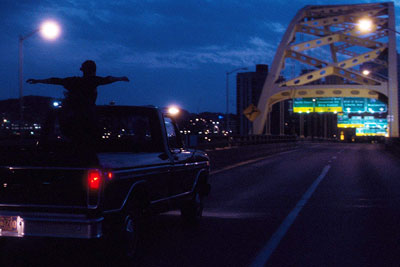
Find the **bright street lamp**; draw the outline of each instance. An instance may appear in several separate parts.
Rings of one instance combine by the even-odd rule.
[[[180,113],[180,109],[179,108],[175,106],[172,106],[168,108],[168,114],[172,115],[173,116],[174,116]]]
[[[40,32],[43,37],[47,39],[52,40],[56,39],[60,34],[61,31],[59,26],[56,22],[52,21],[47,21],[43,23],[40,28]]]
[[[226,130],[229,134],[229,75],[235,72],[242,70],[248,70],[248,68],[246,67],[240,67],[242,68],[237,68],[230,71],[226,72]]]
[[[357,25],[360,30],[364,32],[367,32],[372,30],[373,23],[371,19],[364,18],[359,20]]]
[[[23,122],[23,41],[28,38],[32,36],[38,32],[40,32],[43,37],[50,40],[53,40],[58,37],[61,31],[59,26],[56,22],[52,21],[45,21],[45,22],[41,24],[41,26],[30,33],[24,36],[22,35],[19,36],[19,67],[18,71],[19,83],[19,97],[20,111],[19,109],[20,115],[20,129]]]

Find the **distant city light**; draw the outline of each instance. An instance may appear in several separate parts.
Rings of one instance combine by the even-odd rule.
[[[47,21],[43,23],[40,28],[40,32],[43,37],[47,39],[52,40],[56,39],[60,34],[61,31],[59,26],[56,22],[52,21]]]

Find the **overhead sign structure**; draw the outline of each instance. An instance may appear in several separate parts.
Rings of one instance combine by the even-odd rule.
[[[293,112],[298,113],[314,113],[312,112],[321,113],[326,112],[338,114],[337,127],[340,128],[356,128],[356,136],[388,136],[388,121],[390,118],[375,118],[374,115],[378,114],[379,117],[384,116],[387,112],[387,105],[381,101],[376,99],[362,98],[304,98],[300,99],[294,99],[293,104]]]
[[[253,104],[250,104],[243,112],[243,113],[246,117],[248,119],[253,122],[260,114],[260,110]]]
[[[302,98],[293,100],[293,112],[298,113],[310,113],[315,112],[322,113],[326,112],[333,113],[342,113],[340,112],[349,113],[387,113],[387,105],[384,103],[376,99],[360,98]]]

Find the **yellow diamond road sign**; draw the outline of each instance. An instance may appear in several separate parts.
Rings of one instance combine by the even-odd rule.
[[[259,109],[253,104],[250,104],[243,112],[243,113],[249,120],[253,122],[260,114],[261,113]]]

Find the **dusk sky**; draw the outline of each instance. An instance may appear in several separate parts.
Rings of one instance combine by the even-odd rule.
[[[128,76],[130,83],[120,82],[98,88],[99,94],[96,104],[104,104],[113,101],[121,105],[147,105],[166,106],[170,104],[177,104],[191,112],[224,112],[226,105],[225,72],[240,67],[248,67],[250,71],[255,71],[255,64],[270,64],[286,28],[298,10],[307,5],[349,4],[383,2],[363,0],[353,1],[335,0],[311,0],[307,1],[293,0],[266,0],[262,1],[246,0],[120,0],[116,1],[104,0],[56,0],[0,0],[0,49],[1,53],[0,76],[0,99],[18,98],[18,36],[27,34],[35,29],[46,19],[58,21],[62,28],[61,36],[55,41],[47,41],[37,34],[24,41],[24,79],[56,77],[81,76],[80,65],[85,59],[93,59],[97,64],[97,76]],[[62,86],[32,85],[24,83],[24,95],[39,95],[63,98],[63,90]],[[231,99],[230,110],[235,112],[235,75],[231,75],[230,83]],[[396,0],[396,25],[400,24],[400,0]]]

